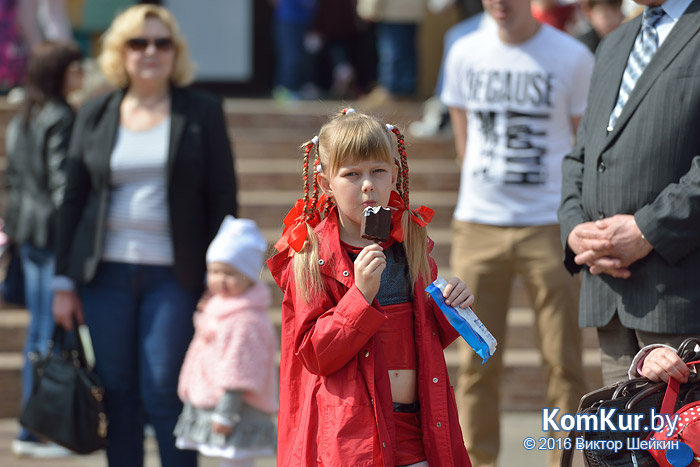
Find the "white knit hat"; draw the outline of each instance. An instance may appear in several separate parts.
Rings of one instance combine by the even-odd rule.
[[[267,243],[254,221],[247,219],[237,219],[228,214],[224,219],[216,236],[207,250],[206,259],[207,263],[220,262],[230,265],[255,282],[259,280],[264,255],[267,249]]]

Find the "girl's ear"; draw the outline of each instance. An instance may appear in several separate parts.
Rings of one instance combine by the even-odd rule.
[[[324,173],[318,173],[317,176],[319,185],[324,193],[328,196],[331,197],[333,196],[333,191],[330,185],[330,183],[327,177]]]

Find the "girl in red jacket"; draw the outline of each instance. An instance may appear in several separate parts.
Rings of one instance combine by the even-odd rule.
[[[396,466],[467,467],[471,465],[462,440],[453,390],[450,384],[442,350],[458,336],[423,289],[437,276],[437,268],[429,254],[434,244],[427,238],[425,225],[432,219],[432,211],[424,207],[411,212],[408,200],[408,170],[402,135],[392,125],[385,125],[373,118],[348,109],[322,127],[318,136],[304,145],[304,195],[285,218],[283,236],[275,245],[279,253],[268,261],[273,277],[284,292],[281,350],[277,464],[288,467],[305,466]],[[360,236],[362,211],[370,205],[392,208],[391,239],[378,245]],[[454,306],[469,306],[474,299],[464,282],[453,278],[445,291],[446,302]],[[398,138],[398,152],[394,149],[392,133]],[[314,164],[309,168],[313,149],[317,150]]]

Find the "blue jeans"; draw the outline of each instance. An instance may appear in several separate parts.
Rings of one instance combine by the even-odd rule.
[[[417,24],[411,23],[402,24],[398,23],[377,23],[376,33],[377,37],[378,67],[378,78],[379,84],[393,94],[408,95],[415,93],[417,77],[417,51],[416,44]]]
[[[24,270],[26,305],[29,311],[31,319],[27,331],[24,349],[24,363],[22,371],[22,405],[26,402],[31,393],[33,378],[32,364],[29,360],[29,353],[45,354],[54,328],[52,309],[53,294],[50,286],[54,273],[54,257],[51,249],[45,248],[37,248],[28,244],[23,244],[20,249],[20,255]],[[17,439],[28,441],[36,441],[35,437],[22,428]]]
[[[281,86],[291,91],[295,92],[299,91],[302,85],[311,80],[312,73],[310,69],[312,62],[310,55],[306,52],[304,45],[304,37],[309,29],[310,23],[303,21],[286,21],[277,19],[275,26],[277,66],[276,75],[276,85]]]
[[[184,451],[176,449],[173,430],[183,405],[176,394],[180,368],[194,332],[192,318],[199,295],[180,286],[171,267],[102,262],[93,280],[80,290],[86,320],[93,342],[96,360],[95,370],[105,386],[105,403],[109,423],[107,457],[110,467],[141,467],[143,463],[144,424],[149,423],[155,430],[162,465],[169,467],[192,467],[197,465],[197,451]]]

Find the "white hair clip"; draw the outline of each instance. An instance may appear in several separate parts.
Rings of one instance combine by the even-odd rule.
[[[319,140],[318,137],[319,136],[314,136],[311,141],[314,145],[317,145]]]
[[[393,131],[394,127],[395,128],[394,126],[390,124],[386,124],[386,127],[389,132]]]
[[[323,173],[322,169],[322,165],[320,164],[318,164],[315,168],[315,173]]]
[[[355,109],[351,108],[347,108],[345,111],[345,113],[346,115],[351,113],[355,113],[356,112]]]

